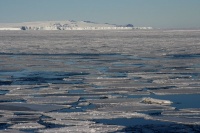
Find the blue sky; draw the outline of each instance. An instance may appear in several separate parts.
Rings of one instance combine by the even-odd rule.
[[[47,20],[88,20],[101,23],[105,23],[126,24],[131,23],[137,26],[150,26],[158,28],[187,28],[200,27],[200,0],[0,0],[0,23],[15,22],[42,21]]]

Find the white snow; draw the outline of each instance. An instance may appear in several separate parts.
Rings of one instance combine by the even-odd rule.
[[[168,100],[164,100],[156,99],[148,97],[147,98],[143,98],[141,102],[143,103],[150,104],[156,104],[165,105],[169,105],[173,103],[174,102],[172,102]]]
[[[17,30],[21,30],[21,28],[0,28],[0,30],[14,30],[12,31]]]
[[[141,29],[152,29],[152,27],[132,27],[120,26],[113,24],[101,24],[88,21],[72,21],[66,20],[68,21],[50,21],[32,22],[17,23],[3,24],[5,23],[0,24],[0,30],[124,30]],[[10,27],[11,28],[6,28],[6,27]]]

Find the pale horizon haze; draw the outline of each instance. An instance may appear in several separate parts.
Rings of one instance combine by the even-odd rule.
[[[95,22],[100,23],[107,23],[123,25],[128,24],[132,24],[135,26],[149,26],[157,28],[200,28],[200,0],[33,0],[0,0],[0,23],[16,23],[21,22],[44,21],[48,21],[73,20],[77,21],[86,20]]]

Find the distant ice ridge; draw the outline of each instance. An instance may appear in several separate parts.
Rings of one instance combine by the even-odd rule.
[[[0,28],[0,30],[21,30],[21,28]]]
[[[135,27],[131,24],[126,24],[128,25],[123,26],[112,24],[104,23],[106,24],[101,24],[89,21],[46,21],[42,22],[34,22],[16,23],[4,24],[0,24],[0,30],[124,30],[141,29],[152,29],[152,27]]]

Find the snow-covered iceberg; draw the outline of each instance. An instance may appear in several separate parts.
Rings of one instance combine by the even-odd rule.
[[[109,23],[102,24],[88,21],[74,21],[69,20],[65,21],[50,21],[32,22],[16,23],[0,24],[0,30],[124,30],[141,29],[153,29],[150,27],[135,27],[131,24],[126,25],[122,26],[124,25],[107,24]]]

